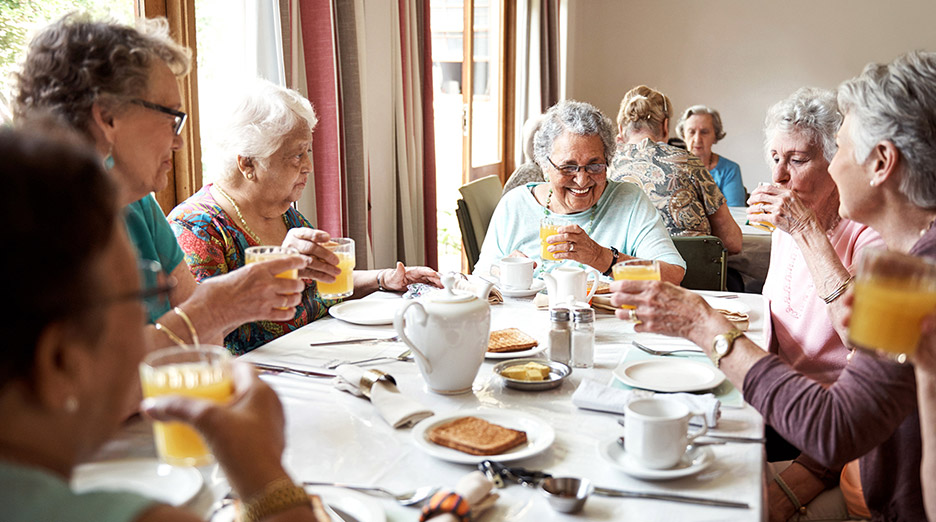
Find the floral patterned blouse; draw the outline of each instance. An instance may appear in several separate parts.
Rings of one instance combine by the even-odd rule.
[[[727,201],[700,159],[685,150],[646,138],[636,145],[619,142],[610,168],[609,179],[621,182],[625,181],[634,183],[641,187],[659,211],[670,234],[674,236],[696,236],[713,234],[708,217],[715,212]]]
[[[243,231],[221,208],[211,194],[210,183],[173,209],[168,218],[171,227],[185,255],[185,259],[197,281],[230,272],[245,264],[245,248],[259,245]],[[278,337],[297,329],[323,316],[329,307],[339,301],[321,299],[314,281],[306,279],[306,287],[294,318],[287,322],[256,321],[242,325],[225,337],[225,346],[234,354],[243,354]],[[298,211],[290,207],[285,215],[288,227],[312,227],[311,223]]]

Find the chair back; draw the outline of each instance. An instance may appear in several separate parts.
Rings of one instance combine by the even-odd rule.
[[[480,246],[477,242],[475,237],[471,219],[464,199],[457,199],[456,216],[458,220],[465,255],[467,259],[468,267],[468,273],[472,273],[480,255]]]
[[[462,198],[467,219],[463,220],[456,209],[459,221],[466,253],[469,260],[469,269],[473,271],[473,264],[477,261],[484,238],[494,211],[501,196],[501,182],[497,175],[490,175],[466,184],[459,188]],[[474,246],[469,245],[469,235],[474,241]],[[461,225],[463,221],[468,225],[467,229]],[[477,250],[472,258],[472,249]]]
[[[689,289],[725,291],[726,279],[726,253],[722,241],[716,236],[673,236],[671,239],[687,265],[685,276],[682,281],[681,286]]]

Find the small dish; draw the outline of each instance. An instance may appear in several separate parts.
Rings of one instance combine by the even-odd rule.
[[[75,468],[71,481],[72,489],[77,493],[96,491],[130,491],[173,506],[182,506],[195,497],[202,488],[203,478],[200,472],[194,467],[174,466],[161,462],[156,459],[127,459],[83,464]]]
[[[614,377],[628,386],[659,392],[691,392],[709,390],[719,386],[726,378],[725,374],[716,368],[710,363],[671,357],[632,361],[621,364],[613,370]]]
[[[527,297],[532,296],[545,289],[545,283],[539,279],[534,279],[529,289],[510,289],[500,286],[497,287],[503,296],[508,297]]]
[[[704,470],[714,462],[714,454],[710,447],[693,447],[686,452],[679,464],[669,469],[653,469],[644,467],[626,453],[625,449],[618,444],[617,437],[601,444],[599,448],[600,455],[614,467],[635,478],[646,480],[669,480],[691,476]]]
[[[507,387],[525,391],[540,391],[559,387],[562,383],[572,372],[572,368],[563,363],[546,359],[512,359],[496,364],[492,371],[501,378]],[[542,381],[524,381],[510,378],[502,375],[502,371],[507,368],[512,366],[525,364],[531,362],[536,362],[550,367],[550,372],[546,379]]]
[[[329,308],[329,314],[334,318],[354,324],[363,325],[388,325],[393,323],[396,313],[407,302],[402,299],[354,299],[337,304]]]
[[[555,439],[555,430],[545,421],[531,414],[515,410],[479,409],[481,410],[462,410],[446,415],[436,415],[422,420],[413,427],[411,435],[417,447],[428,455],[453,463],[476,465],[485,460],[500,462],[514,461],[540,454],[550,448]],[[526,432],[528,442],[501,454],[481,456],[467,453],[433,443],[428,438],[427,432],[436,425],[468,416],[473,416],[501,426]]]

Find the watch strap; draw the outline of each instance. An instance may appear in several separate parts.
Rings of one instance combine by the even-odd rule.
[[[612,260],[610,265],[607,270],[602,274],[605,276],[611,276],[613,271],[613,267],[617,264],[620,254],[620,253],[615,247],[611,246],[610,248],[612,255]]]

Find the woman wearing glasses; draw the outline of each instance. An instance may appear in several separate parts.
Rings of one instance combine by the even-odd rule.
[[[672,106],[666,95],[642,85],[629,90],[622,99],[618,116],[619,144],[612,161],[610,178],[616,181],[629,181],[641,187],[659,211],[670,234],[674,236],[713,235],[719,237],[729,254],[740,253],[742,245],[742,235],[727,206],[725,198],[699,158],[682,149],[666,144]]]
[[[274,278],[276,273],[295,268],[305,268],[305,261],[297,256],[251,266],[198,286],[183,259],[183,254],[161,210],[151,193],[166,188],[174,151],[182,147],[181,131],[186,119],[176,78],[188,73],[191,53],[171,40],[165,20],[145,20],[139,29],[103,22],[95,22],[81,16],[69,15],[41,30],[30,43],[23,69],[18,73],[14,109],[17,121],[38,114],[53,114],[80,132],[91,142],[118,183],[127,228],[141,258],[156,261],[179,282],[168,301],[150,312],[148,332],[152,346],[205,342],[220,344],[225,334],[241,324],[258,319],[287,320],[294,315],[303,285],[301,281]]]
[[[475,271],[486,275],[494,263],[507,255],[521,255],[537,260],[539,271],[565,264],[590,266],[609,276],[615,262],[636,258],[660,260],[662,279],[678,284],[685,273],[685,264],[675,248],[656,210],[644,194],[636,186],[609,181],[606,176],[607,166],[614,147],[613,123],[591,104],[565,100],[549,109],[534,139],[534,159],[544,172],[547,183],[529,183],[522,189],[512,190],[501,199],[493,214]],[[548,249],[558,261],[543,261],[539,228],[541,218],[556,214],[569,224],[560,227],[557,234],[547,237]]]

